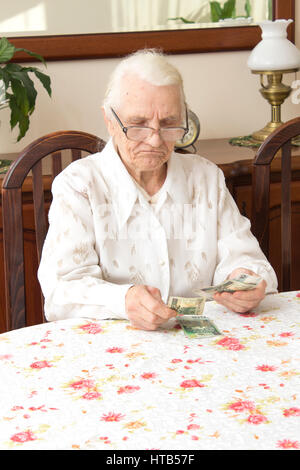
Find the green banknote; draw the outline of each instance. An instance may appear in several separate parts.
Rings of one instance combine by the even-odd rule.
[[[216,336],[222,334],[213,322],[208,318],[203,316],[195,315],[188,315],[186,316],[178,317],[178,321],[181,326],[183,330],[185,335],[190,338],[199,338]]]
[[[262,278],[258,276],[254,276],[244,273],[239,276],[235,278],[225,280],[224,282],[218,285],[200,289],[194,292],[199,295],[205,295],[207,300],[213,300],[214,293],[221,292],[228,292],[232,293],[236,291],[244,290],[250,290],[256,288],[258,284],[262,281]]]
[[[201,315],[203,311],[205,303],[205,296],[198,297],[192,298],[177,297],[173,296],[168,299],[168,306],[172,309],[176,310],[178,315]]]

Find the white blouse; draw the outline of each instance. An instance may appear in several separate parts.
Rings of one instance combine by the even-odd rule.
[[[127,171],[110,140],[102,152],[88,156],[71,164],[56,177],[52,185],[53,200],[49,213],[49,229],[45,242],[38,274],[45,300],[45,314],[48,320],[53,320],[71,317],[114,318],[127,318],[125,307],[125,296],[130,286],[137,284],[145,284],[159,288],[164,302],[171,296],[193,297],[197,289],[222,282],[235,268],[242,267],[253,270],[267,281],[267,292],[274,292],[277,288],[276,275],[260,249],[257,241],[251,233],[249,220],[241,215],[225,184],[223,173],[215,164],[197,155],[172,154],[169,160],[166,180],[157,194],[152,198],[139,188]]]

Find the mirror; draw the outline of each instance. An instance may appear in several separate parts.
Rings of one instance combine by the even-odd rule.
[[[48,2],[40,0],[12,0],[0,14],[0,34],[9,38],[18,47],[23,47],[43,55],[46,60],[88,59],[95,58],[118,57],[144,47],[162,48],[166,53],[192,53],[252,49],[261,37],[261,29],[253,23],[269,16],[271,9],[273,18],[294,18],[294,0],[287,0],[283,2],[279,0],[256,0],[259,7],[255,9],[255,0],[241,0],[236,0],[236,15],[245,15],[245,4],[250,5],[253,16],[252,26],[246,17],[237,22],[233,21],[211,22],[210,2],[206,0],[141,0],[100,0],[89,0],[88,4],[89,8],[82,11],[83,0],[52,0]],[[15,60],[20,61],[32,61],[25,53],[19,53]],[[294,23],[289,27],[289,39],[294,40]],[[185,23],[186,19],[194,23]],[[75,18],[79,18],[76,26]],[[183,19],[171,19],[178,17]],[[143,8],[137,7],[142,4]]]
[[[83,7],[82,0],[53,0],[47,2],[39,0],[12,0],[5,9],[0,9],[0,33],[5,36],[24,36],[78,34],[131,32],[160,30],[207,28],[226,26],[241,26],[249,24],[256,24],[260,21],[272,18],[272,3],[268,0],[230,0],[218,2],[212,2],[208,0],[88,0],[87,4],[88,8]]]

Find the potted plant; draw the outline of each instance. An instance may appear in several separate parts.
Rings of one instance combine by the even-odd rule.
[[[18,141],[23,138],[29,127],[30,115],[34,112],[37,94],[34,83],[28,74],[33,73],[42,84],[51,98],[51,81],[49,76],[43,73],[37,67],[24,67],[11,61],[17,51],[23,51],[34,58],[39,60],[45,65],[45,61],[42,56],[26,49],[17,48],[3,36],[0,40],[0,110],[7,107],[10,107],[10,126],[13,130],[17,124],[19,129]]]

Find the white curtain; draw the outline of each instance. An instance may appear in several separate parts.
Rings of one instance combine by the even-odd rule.
[[[188,20],[200,23],[208,23],[211,21],[210,16],[210,1],[206,0],[110,0],[112,23],[112,31],[142,30],[163,29],[158,27],[170,27],[174,22],[169,18],[182,17]],[[251,0],[251,14],[255,22],[268,18],[268,0]],[[245,0],[236,0],[236,16],[245,16]],[[227,0],[221,0],[221,6]]]
[[[167,26],[171,24],[169,18],[182,17],[194,21],[199,21],[199,15],[203,17],[203,21],[209,21],[208,17],[209,7],[209,1],[205,0],[118,0],[111,0],[112,26],[114,31],[127,30],[154,29],[158,29],[158,26]]]

